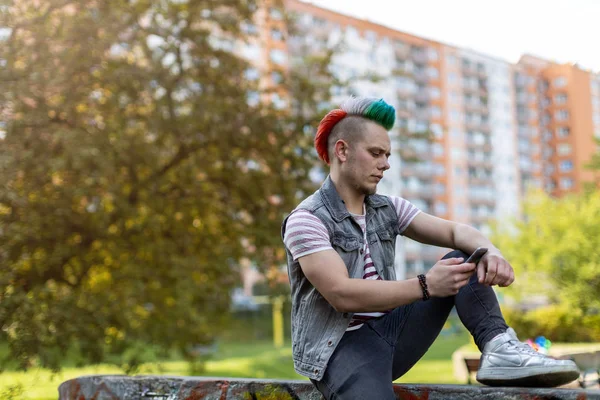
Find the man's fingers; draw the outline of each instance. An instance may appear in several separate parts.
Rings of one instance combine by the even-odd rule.
[[[511,267],[508,272],[508,275],[504,282],[500,283],[499,286],[504,287],[510,286],[514,281],[514,272]]]
[[[488,261],[487,274],[486,272],[484,283],[487,285],[491,285],[494,280],[496,277],[498,269],[498,265],[497,263],[492,261]]]
[[[443,259],[438,262],[447,265],[452,265],[461,264],[464,260],[464,258],[460,257],[456,258],[453,258]]]
[[[473,273],[472,271],[468,271],[468,272],[459,273],[454,276],[454,278],[455,282],[467,280],[467,281],[472,277]]]
[[[485,279],[486,273],[485,264],[482,262],[478,264],[477,270],[478,282],[483,284]]]
[[[465,273],[469,272],[471,273],[475,270],[476,266],[474,263],[463,263],[465,264],[460,264],[455,266],[454,268],[455,272],[460,273]]]

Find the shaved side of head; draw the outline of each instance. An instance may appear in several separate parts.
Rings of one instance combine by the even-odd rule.
[[[336,142],[341,139],[351,145],[362,140],[369,124],[374,124],[374,122],[359,116],[348,116],[336,124],[332,130],[328,138],[328,144],[327,148],[330,161],[334,159],[335,145]]]

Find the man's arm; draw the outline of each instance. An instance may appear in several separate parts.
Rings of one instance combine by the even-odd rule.
[[[307,255],[298,259],[303,272],[311,283],[338,312],[367,312],[384,311],[419,300],[423,295],[418,279],[414,278],[402,281],[394,281],[355,279],[350,278],[343,261],[336,251],[332,249]],[[462,264],[463,260],[459,257],[440,261],[431,269],[437,271],[435,278],[427,281],[431,296],[438,297],[444,297],[457,293],[458,289],[466,284],[474,269],[474,264]]]
[[[488,251],[479,264],[477,270],[479,282],[490,285],[509,286],[514,280],[514,272],[511,266],[504,258],[499,250],[479,231],[471,226],[446,220],[421,212],[412,221],[403,233],[407,237],[422,243],[460,250],[470,255],[477,247],[487,247]]]

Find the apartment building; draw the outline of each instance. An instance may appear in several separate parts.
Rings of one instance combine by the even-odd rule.
[[[582,191],[584,183],[593,181],[594,173],[585,167],[597,149],[596,140],[600,135],[598,111],[600,107],[598,80],[598,74],[583,70],[576,65],[566,64],[561,65],[525,54],[515,66],[515,82],[518,87],[516,96],[522,100],[527,101],[527,105],[521,102],[517,110],[521,117],[521,121],[525,121],[527,115],[531,129],[527,133],[523,126],[519,125],[520,155],[525,167],[536,170],[535,176],[531,175],[522,181],[525,190],[527,186],[541,188],[553,195],[559,197],[569,193]],[[527,152],[536,154],[527,160]],[[528,93],[524,94],[525,86]]]
[[[519,213],[520,193],[520,177],[516,154],[517,144],[512,66],[507,62],[394,30],[371,22],[350,17],[295,0],[286,1],[286,7],[297,15],[301,25],[318,27],[320,38],[325,34],[330,44],[341,39],[346,44],[333,61],[333,69],[339,72],[341,78],[351,79],[350,92],[354,94],[382,97],[397,109],[397,123],[391,134],[393,145],[398,149],[389,160],[392,165],[380,187],[380,192],[405,197],[425,211],[441,217],[471,224],[484,231],[489,231],[488,223],[491,219],[516,217]],[[400,239],[396,264],[399,276],[414,276],[434,264],[444,250]],[[359,78],[374,73],[379,79],[371,81]],[[335,93],[334,101],[342,98],[349,93]],[[301,39],[308,42],[313,40],[309,33]]]
[[[275,7],[268,8],[263,12],[265,22],[261,28],[263,51],[262,79],[273,77],[272,69],[287,68],[302,49],[316,51],[327,46],[340,45],[332,63],[332,69],[339,78],[350,83],[345,87],[333,87],[333,107],[350,94],[383,98],[397,109],[397,124],[390,133],[395,150],[390,158],[391,168],[380,185],[380,193],[403,196],[425,211],[438,216],[470,224],[489,234],[491,221],[509,221],[520,216],[520,203],[530,188],[541,188],[556,196],[582,189],[583,183],[592,179],[592,173],[584,168],[596,148],[594,137],[600,137],[600,76],[571,65],[560,65],[531,56],[523,56],[517,65],[483,54],[412,35],[377,24],[331,11],[299,0],[284,0],[285,10],[296,17],[298,29],[295,35],[288,35],[283,19]],[[443,250],[408,240],[398,240],[396,267],[399,277],[409,277],[425,271],[438,260]]]

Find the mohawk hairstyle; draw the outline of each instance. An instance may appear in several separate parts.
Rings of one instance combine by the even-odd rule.
[[[329,165],[330,163],[328,152],[328,138],[335,125],[347,116],[358,116],[372,121],[380,125],[389,131],[393,127],[395,120],[395,109],[382,99],[362,97],[352,97],[342,103],[339,109],[335,109],[329,112],[321,121],[318,127],[314,142],[315,147],[320,158]]]

